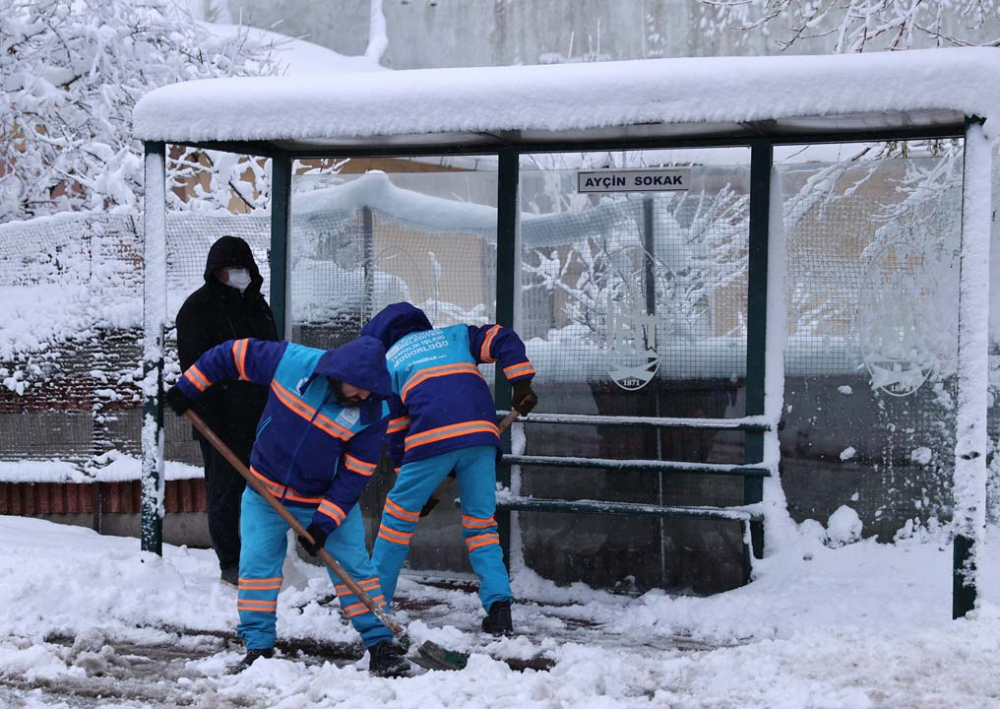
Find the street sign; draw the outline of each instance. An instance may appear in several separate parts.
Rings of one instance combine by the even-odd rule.
[[[578,172],[578,192],[587,193],[685,191],[690,188],[691,168],[673,168],[669,169],[609,170]]]

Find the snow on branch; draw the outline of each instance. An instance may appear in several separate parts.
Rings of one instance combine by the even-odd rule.
[[[699,0],[713,18],[702,25],[709,31],[739,30],[773,32],[775,45],[783,52],[804,41],[818,40],[825,52],[838,53],[911,49],[916,47],[979,46],[998,46],[1000,42],[1000,18],[995,0]]]
[[[192,19],[185,10],[165,0],[7,0],[0,19],[0,222],[26,219],[67,210],[111,210],[136,206],[142,183],[141,145],[132,138],[132,108],[146,92],[164,85],[201,78],[268,75],[278,70],[268,43],[243,32],[228,38],[217,37]],[[234,178],[226,173],[223,181],[228,185]],[[248,188],[232,188],[241,194]]]

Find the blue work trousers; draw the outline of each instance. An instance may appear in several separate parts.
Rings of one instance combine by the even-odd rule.
[[[480,581],[479,597],[486,610],[496,601],[513,599],[507,571],[504,565],[497,527],[494,517],[496,502],[495,448],[491,446],[478,446],[459,450],[403,465],[394,486],[388,495],[372,557],[381,578],[382,590],[388,603],[392,602],[400,571],[407,557],[410,541],[419,519],[419,513],[436,488],[452,470],[456,470],[461,502],[462,528],[472,567]]]
[[[266,649],[274,646],[276,637],[276,616],[277,600],[282,581],[282,568],[287,549],[286,532],[290,527],[265,500],[248,486],[243,495],[241,510],[241,528],[242,546],[240,556],[238,598],[237,604],[240,620],[237,633],[249,649]],[[367,553],[362,516],[356,504],[342,524],[326,539],[325,549],[376,603],[384,606],[389,603],[383,596],[377,572]],[[367,647],[392,638],[392,634],[340,580],[330,572],[344,615],[349,618]],[[304,527],[312,521],[316,508],[290,506],[286,507]]]

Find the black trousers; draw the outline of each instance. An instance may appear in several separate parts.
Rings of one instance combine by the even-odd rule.
[[[240,550],[240,539],[239,528],[241,499],[246,483],[243,477],[206,440],[199,440],[203,456],[208,503],[208,525],[213,548],[217,555],[221,569],[239,566]],[[245,464],[249,466],[250,445],[230,445],[231,449]]]

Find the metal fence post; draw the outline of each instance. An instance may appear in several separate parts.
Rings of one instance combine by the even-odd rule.
[[[273,157],[272,162],[271,224],[270,279],[270,300],[278,334],[281,339],[291,339],[292,322],[288,272],[290,265],[289,253],[290,209],[292,170],[292,159],[287,157]]]
[[[979,119],[967,119],[965,129],[959,293],[958,391],[954,483],[953,618],[962,617],[975,608],[977,597],[977,555],[985,536],[986,494],[987,472],[986,468],[988,389],[989,268],[992,209],[991,205],[992,149]]]
[[[773,145],[765,140],[757,140],[751,146],[751,164],[749,220],[747,328],[746,379],[746,416],[759,416],[765,413],[766,346],[768,298],[768,237],[769,233],[771,174],[773,166]],[[764,432],[747,431],[745,435],[745,462],[749,464],[762,463],[764,458]],[[756,476],[744,476],[743,505],[763,502],[763,478]],[[755,521],[750,523],[751,551],[755,558],[763,557],[763,522]],[[750,581],[751,559],[747,556],[744,566],[744,580]]]
[[[161,142],[145,143],[144,222],[144,252],[143,395],[141,506],[141,549],[162,555],[162,524],[165,491],[164,470],[163,395],[164,340],[166,317],[166,243],[165,144]]]
[[[499,152],[498,180],[497,249],[496,306],[496,322],[505,327],[514,327],[516,291],[519,284],[515,282],[517,271],[517,222],[519,171],[519,154],[514,150],[506,149]],[[505,509],[496,513],[500,539],[505,565],[510,568],[511,512]],[[511,388],[502,372],[501,368],[496,366],[494,396],[497,409],[509,410],[511,405]],[[500,464],[497,471],[499,480],[504,487],[509,488],[511,484],[511,469],[509,464]],[[509,428],[502,436],[501,444],[506,455],[511,452],[511,433]]]

